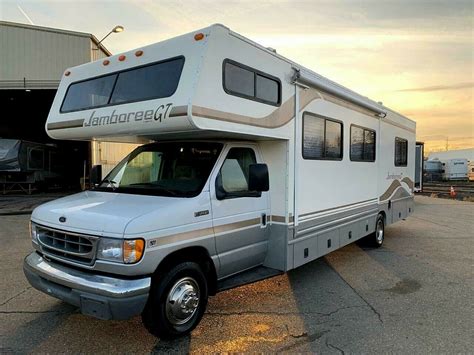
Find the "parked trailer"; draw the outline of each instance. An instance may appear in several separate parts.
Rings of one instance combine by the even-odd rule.
[[[377,247],[383,244],[385,226],[406,218],[413,210],[413,184],[415,168],[415,122],[378,103],[347,89],[220,25],[214,25],[205,29],[67,70],[62,79],[46,123],[47,133],[55,139],[153,141],[136,149],[120,163],[101,181],[93,168],[92,180],[98,182],[94,189],[53,201],[36,208],[31,217],[31,233],[35,251],[25,259],[24,268],[28,280],[36,288],[79,307],[82,313],[105,319],[125,319],[141,313],[144,324],[152,334],[167,337],[179,336],[190,332],[202,318],[209,294],[291,270],[362,238]]]
[[[13,139],[0,139],[0,183],[3,188],[3,194],[16,188],[31,194],[32,190],[44,185],[48,182],[61,180],[64,171],[59,158],[57,148],[53,146],[21,140]]]
[[[424,162],[424,181],[429,182],[441,181],[442,179],[442,172],[443,168],[442,166],[442,162],[436,159],[432,160],[428,160]]]
[[[468,180],[468,159],[449,159],[442,162],[442,179],[446,181],[453,180]]]

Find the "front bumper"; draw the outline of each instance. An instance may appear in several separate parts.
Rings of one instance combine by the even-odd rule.
[[[75,306],[79,307],[82,313],[102,319],[128,319],[142,312],[147,301],[151,283],[151,278],[147,277],[136,279],[123,279],[95,274],[78,270],[45,260],[39,253],[33,252],[25,258],[23,267],[25,275],[32,286],[41,291]]]

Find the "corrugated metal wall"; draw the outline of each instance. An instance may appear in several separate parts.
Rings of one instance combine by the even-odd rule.
[[[0,22],[0,89],[15,89],[28,88],[53,89],[57,88],[60,79],[66,68],[88,62],[93,58],[107,56],[103,51],[91,49],[95,45],[92,41],[90,35],[67,31],[41,28],[33,26]]]

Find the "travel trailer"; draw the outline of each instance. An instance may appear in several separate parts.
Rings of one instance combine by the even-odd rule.
[[[442,180],[448,181],[453,180],[468,180],[468,159],[449,159],[442,162]]]
[[[64,179],[65,171],[63,162],[64,158],[55,146],[14,139],[0,139],[0,185],[2,185],[4,194],[15,189],[31,194],[33,190],[44,187],[49,183],[61,183]]]
[[[56,139],[125,141],[147,143],[137,148],[101,180],[99,168],[92,168],[93,189],[47,203],[35,209],[31,217],[31,236],[35,251],[25,258],[24,270],[29,282],[37,289],[79,307],[82,313],[104,319],[125,319],[141,313],[144,325],[153,334],[163,337],[175,337],[191,332],[203,315],[209,297],[220,291],[289,271],[362,238],[375,247],[383,245],[385,226],[404,219],[412,212],[415,164],[415,122],[378,103],[345,88],[240,35],[221,25],[214,25],[198,31],[67,70],[62,79],[46,123],[47,134]]]
[[[442,179],[442,171],[443,169],[442,162],[436,159],[432,159],[434,160],[428,160],[424,162],[424,181],[434,182],[435,181],[441,181]]]
[[[469,162],[468,165],[468,177],[469,181],[474,181],[474,162]]]

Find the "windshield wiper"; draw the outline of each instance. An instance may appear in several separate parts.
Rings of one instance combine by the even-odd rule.
[[[169,189],[161,185],[156,184],[152,183],[134,183],[127,186],[135,186],[139,185],[146,186],[151,186],[153,190],[154,189],[155,189],[166,192],[167,193],[172,196],[177,196],[178,194],[178,192],[174,190]]]
[[[101,183],[101,185],[105,183],[109,185],[105,186],[107,188],[111,187],[114,192],[117,187],[114,185],[117,184],[115,181],[108,179],[104,179]]]

